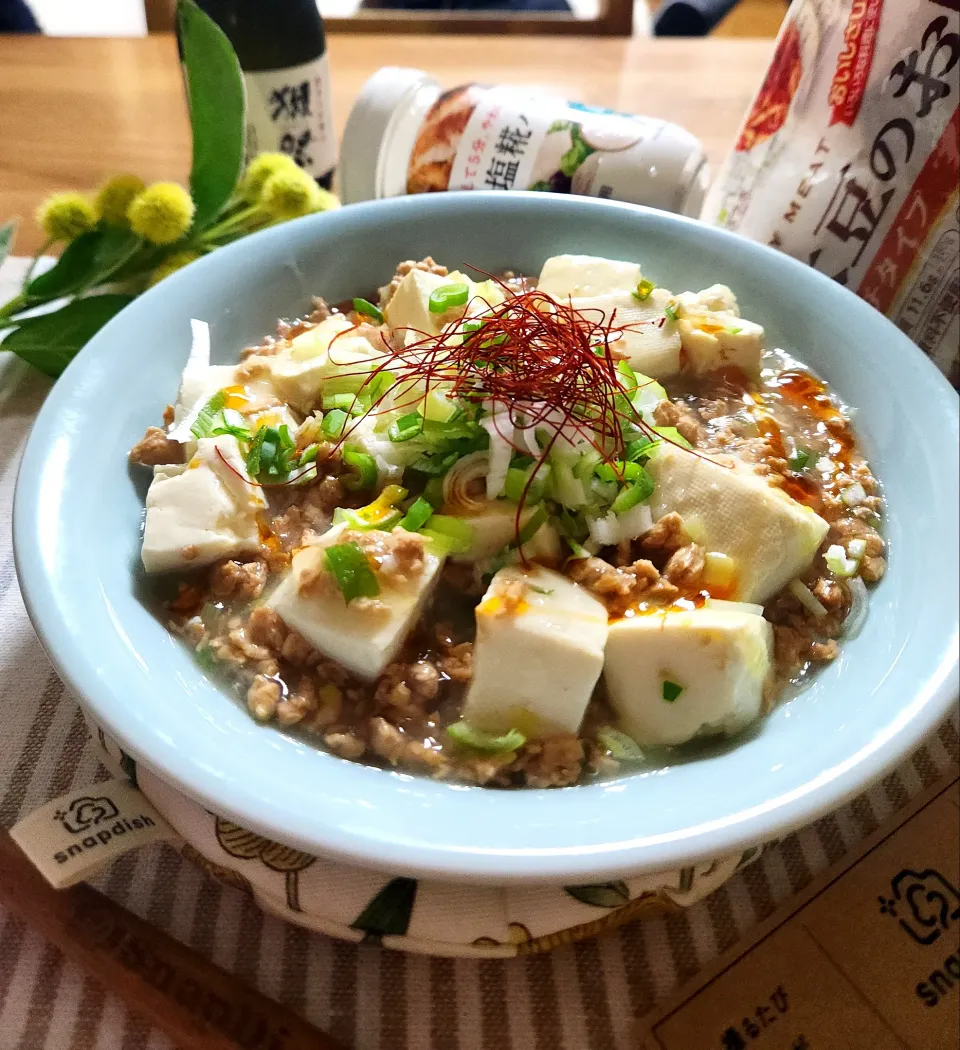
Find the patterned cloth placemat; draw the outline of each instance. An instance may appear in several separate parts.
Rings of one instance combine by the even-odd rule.
[[[634,1019],[732,943],[949,768],[960,756],[960,733],[955,715],[895,772],[847,806],[774,847],[705,900],[686,911],[633,923],[609,934],[539,955],[510,959],[469,960],[416,956],[334,940],[287,924],[260,911],[250,897],[209,877],[167,845],[156,845],[125,856],[98,878],[96,885],[113,898],[359,1050],[629,1050]],[[10,539],[12,499],[19,453],[50,383],[0,351],[0,709],[5,730],[0,735],[0,825],[10,827],[29,812],[75,786],[107,778],[80,711],[50,667],[26,617],[15,578]],[[13,917],[0,910],[0,1050],[172,1050],[170,1042]],[[19,260],[0,269],[0,302],[11,295]]]

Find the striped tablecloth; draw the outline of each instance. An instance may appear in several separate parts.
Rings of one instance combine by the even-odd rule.
[[[650,919],[546,955],[482,961],[419,957],[334,941],[263,915],[247,896],[207,877],[170,847],[160,844],[125,856],[98,878],[99,889],[359,1050],[628,1050],[635,1018],[751,928],[958,760],[960,737],[956,717],[943,725],[903,766],[850,805],[780,843],[718,891],[685,913]],[[8,827],[42,804],[74,787],[107,777],[89,743],[83,717],[46,660],[27,619],[14,576],[9,526],[16,469],[22,445],[50,383],[0,352],[0,717],[0,825]],[[16,919],[0,910],[0,1050],[168,1050],[170,1042]],[[14,271],[9,262],[0,275],[0,301],[6,301]]]

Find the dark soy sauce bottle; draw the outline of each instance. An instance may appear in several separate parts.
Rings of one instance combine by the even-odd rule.
[[[332,122],[328,62],[323,22],[314,0],[197,0],[198,6],[222,29],[234,48],[245,79],[247,96],[246,139],[246,160],[263,151],[287,153],[323,187],[330,190],[337,157],[337,146]]]

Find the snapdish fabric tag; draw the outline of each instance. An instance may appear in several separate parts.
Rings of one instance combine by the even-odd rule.
[[[113,779],[72,791],[51,801],[22,820],[10,830],[10,835],[50,884],[56,888],[66,888],[91,876],[107,862],[130,850],[159,840],[176,838],[176,833],[141,792],[125,779]]]

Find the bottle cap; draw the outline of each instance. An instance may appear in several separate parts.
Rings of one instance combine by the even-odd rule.
[[[424,94],[423,88],[435,88],[429,94],[433,97],[439,94],[439,84],[421,70],[389,66],[382,68],[365,83],[350,112],[342,139],[339,178],[340,195],[344,203],[352,203],[405,192],[406,168],[421,120],[427,108],[418,98]],[[407,140],[406,156],[401,156]]]

